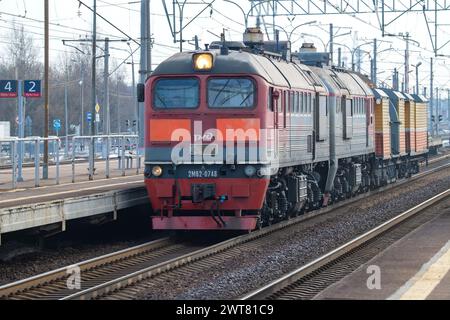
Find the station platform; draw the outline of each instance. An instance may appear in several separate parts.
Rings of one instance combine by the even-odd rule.
[[[34,168],[24,168],[24,182],[18,184],[16,189],[9,188],[5,178],[7,170],[1,170],[0,175],[0,225],[0,246],[1,244],[1,235],[12,232],[58,224],[63,232],[66,228],[66,222],[99,215],[112,213],[114,219],[116,219],[119,211],[137,206],[149,204],[142,172],[137,174],[136,168],[125,170],[125,176],[123,176],[124,171],[111,167],[111,179],[106,179],[104,174],[105,162],[98,162],[96,166],[96,173],[94,181],[89,181],[87,163],[77,164],[76,169],[75,183],[72,183],[72,165],[60,165],[60,184],[56,185],[54,173],[50,175],[50,180],[41,180],[41,187],[34,187]],[[54,171],[54,166],[50,171]]]
[[[450,300],[450,200],[446,200],[440,207],[444,208],[439,216],[410,233],[400,240],[396,242],[364,265],[360,267],[351,274],[344,278],[315,297],[316,300],[333,300],[337,299],[362,300]],[[368,281],[373,284],[369,277],[374,275],[374,267],[379,268],[380,283],[379,287],[371,285],[369,290]]]

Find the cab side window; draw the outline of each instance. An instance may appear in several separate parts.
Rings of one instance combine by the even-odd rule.
[[[268,93],[268,110],[272,112],[274,111],[274,99],[273,94],[274,90],[273,87],[270,87]]]

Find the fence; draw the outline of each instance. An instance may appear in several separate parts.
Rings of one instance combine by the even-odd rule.
[[[60,155],[59,153],[61,141],[58,137],[51,137],[47,138],[37,137],[29,137],[27,138],[12,138],[0,139],[0,145],[3,151],[3,145],[8,144],[10,145],[9,155],[11,167],[11,187],[16,190],[17,186],[17,183],[23,181],[22,173],[24,149],[27,145],[34,146],[34,165],[35,169],[34,180],[35,187],[40,187],[40,179],[41,157],[40,158],[41,143],[47,141],[53,143],[53,151],[54,161],[56,168],[56,184],[60,183],[59,171],[60,169]],[[17,151],[21,150],[21,152]]]
[[[95,170],[95,162],[99,160],[104,160],[106,167],[106,179],[109,179],[111,175],[111,161],[117,155],[117,168],[121,171],[121,175],[125,176],[128,169],[136,169],[136,175],[140,174],[141,166],[141,156],[139,153],[139,135],[117,135],[77,136],[72,138],[71,151],[72,151],[67,163],[63,161],[63,164],[72,165],[72,171],[67,177],[75,184],[76,176],[76,163],[80,162],[80,158],[89,159],[89,179],[94,180]],[[40,187],[41,183],[40,173],[42,164],[41,160],[43,144],[45,141],[49,141],[49,146],[50,162],[56,167],[56,185],[60,184],[60,169],[61,163],[60,159],[64,154],[60,152],[61,146],[61,140],[57,137],[41,138],[43,137],[30,137],[21,139],[14,137],[1,139],[0,137],[0,153],[5,161],[2,166],[2,170],[6,170],[6,175],[11,169],[11,185],[12,189],[16,189],[19,182],[23,182],[22,169],[24,163],[25,153],[31,162],[26,164],[34,167],[34,183],[35,187]],[[8,178],[6,184],[10,183]]]
[[[76,162],[75,162],[77,150],[82,150],[87,142],[89,152],[88,156],[89,160],[89,179],[93,181],[95,173],[95,159],[100,157],[100,154],[106,161],[106,170],[105,175],[108,180],[110,176],[111,148],[117,149],[118,169],[122,171],[122,176],[126,176],[126,170],[133,168],[133,160],[136,159],[136,174],[140,174],[141,164],[141,156],[139,153],[139,135],[99,135],[97,136],[79,136],[73,138],[72,155],[72,183],[75,183],[76,169]],[[99,152],[95,150],[101,150]],[[128,156],[126,153],[128,150]]]

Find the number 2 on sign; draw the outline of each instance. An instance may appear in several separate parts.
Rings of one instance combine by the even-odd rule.
[[[36,82],[32,81],[28,82],[32,85],[31,86],[29,90],[27,90],[31,93],[35,93],[36,91]]]

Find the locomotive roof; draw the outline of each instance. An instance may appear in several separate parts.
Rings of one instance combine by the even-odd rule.
[[[356,74],[354,74],[346,70],[338,70],[329,68],[311,67],[317,75],[319,75],[322,79],[327,85],[328,89],[334,93],[343,95],[358,96],[371,96],[373,95],[372,91],[365,81]]]
[[[368,96],[372,96],[372,94],[373,94],[371,89],[368,85],[360,76],[355,73],[348,71],[335,71],[335,72],[339,77],[348,87],[352,95]]]
[[[346,95],[350,94],[349,92],[343,83],[339,80],[333,79],[332,75],[334,75],[333,71],[331,69],[327,68],[328,69],[317,67],[310,67],[322,80],[326,85],[329,92],[335,93],[337,94],[338,93],[342,95]]]
[[[219,50],[209,50],[214,56],[214,64],[212,70],[203,74],[226,74],[255,75],[260,76],[273,85],[283,87],[321,92],[331,91],[345,95],[371,96],[373,92],[366,82],[357,75],[345,70],[337,70],[328,68],[310,67],[300,63],[299,61],[291,62],[284,60],[275,59],[265,55],[260,55],[245,51],[236,51],[230,50],[228,54],[222,55]],[[160,64],[153,73],[152,76],[172,75],[179,75],[181,74],[192,75],[200,74],[193,67],[193,54],[199,52],[182,52],[174,55]],[[323,81],[327,81],[327,87],[326,89]]]
[[[278,86],[291,88],[324,91],[323,83],[320,80],[307,66],[301,65],[283,60],[276,60],[266,56],[253,54],[249,52],[239,51],[231,51],[226,55],[221,55],[219,51],[215,50],[209,51],[214,54],[214,65],[211,71],[206,72],[203,74],[229,74],[256,75],[260,76],[273,85]],[[182,52],[174,55],[160,64],[152,74],[152,76],[173,75],[187,74],[188,75],[196,75],[200,73],[193,68],[193,54],[199,52]]]

